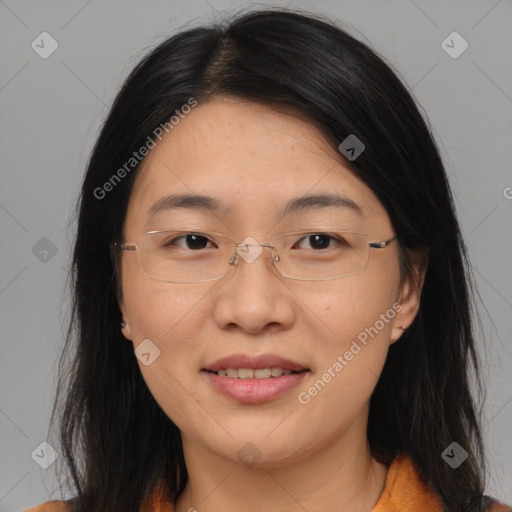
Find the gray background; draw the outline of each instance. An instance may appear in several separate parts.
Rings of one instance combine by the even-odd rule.
[[[124,1],[116,0],[30,1],[0,0],[0,109],[1,121],[0,252],[0,316],[1,320],[0,399],[0,511],[16,511],[48,500],[61,498],[53,474],[55,464],[44,470],[30,456],[47,437],[48,423],[56,382],[57,359],[63,346],[69,299],[65,286],[75,225],[71,217],[87,159],[102,121],[119,85],[144,52],[183,25],[221,19],[226,12],[246,6],[287,5],[325,14],[344,24],[351,33],[371,45],[397,68],[428,115],[449,174],[465,238],[468,245],[483,302],[482,311],[485,373],[488,384],[485,431],[488,446],[491,477],[487,491],[512,504],[512,379],[510,369],[512,362],[512,272],[510,268],[512,196],[512,5],[510,0],[434,1],[419,0],[299,1],[258,4],[222,0]],[[56,51],[44,60],[30,46],[42,31],[47,31],[59,43]],[[456,59],[447,54],[440,43],[455,30],[470,44],[467,50]]]

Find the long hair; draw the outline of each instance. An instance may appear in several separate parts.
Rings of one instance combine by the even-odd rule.
[[[447,511],[475,512],[485,510],[489,500],[484,497],[485,465],[479,409],[470,389],[475,382],[481,392],[472,320],[475,313],[471,274],[445,170],[429,125],[396,72],[381,56],[330,21],[319,16],[296,11],[268,9],[240,14],[222,23],[187,29],[169,38],[149,52],[133,69],[116,97],[91,154],[81,190],[71,275],[72,311],[64,350],[59,366],[60,374],[51,425],[59,412],[61,450],[77,494],[71,502],[77,512],[135,512],[162,480],[175,503],[188,480],[179,430],[156,403],[142,377],[131,345],[122,335],[115,266],[108,243],[120,238],[130,194],[139,165],[135,165],[114,182],[111,178],[149,138],[153,140],[155,130],[193,97],[199,103],[223,94],[274,107],[291,109],[317,125],[335,149],[351,133],[365,143],[365,151],[354,161],[339,157],[374,193],[386,209],[399,240],[404,272],[409,272],[408,251],[428,247],[429,259],[417,318],[392,347],[371,399],[367,435],[372,455],[380,462],[388,465],[399,452],[409,455],[422,476],[440,496]],[[440,456],[454,440],[470,455],[455,471]]]

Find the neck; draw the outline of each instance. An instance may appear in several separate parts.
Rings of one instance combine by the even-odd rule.
[[[189,478],[187,484],[176,505],[176,512],[217,512],[221,510],[244,510],[248,512],[292,512],[301,511],[316,512],[349,510],[355,512],[370,512],[384,489],[387,467],[379,463],[371,456],[365,434],[366,418],[356,420],[344,434],[319,447],[313,447],[307,455],[303,451],[291,461],[248,467],[241,463],[228,460],[216,454],[182,434],[184,454]]]

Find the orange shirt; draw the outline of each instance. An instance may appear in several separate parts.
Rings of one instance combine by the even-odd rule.
[[[402,455],[396,457],[390,466],[386,477],[385,486],[381,495],[371,512],[442,512],[442,506],[441,501],[435,492],[425,483],[416,470],[408,457]],[[157,493],[152,499],[145,503],[140,512],[174,512],[174,508],[170,500]],[[33,508],[27,509],[22,512],[72,512],[64,501],[50,501]],[[512,512],[512,509],[504,505],[497,504],[492,507],[492,512]]]

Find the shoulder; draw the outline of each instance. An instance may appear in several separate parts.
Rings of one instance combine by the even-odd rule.
[[[489,512],[512,512],[512,508],[502,503],[495,501],[494,501],[491,508],[490,507]]]
[[[413,463],[411,458],[403,453],[395,457],[388,469],[383,492],[371,512],[404,512],[413,510],[416,512],[442,512],[443,506],[440,498],[434,491],[423,479]]]
[[[394,459],[388,470],[384,489],[372,512],[408,511],[441,512],[443,508],[442,500],[432,487],[425,481],[409,456],[401,454]],[[512,508],[484,495],[483,504],[488,512],[512,512]]]
[[[152,499],[144,503],[141,509],[141,512],[174,512],[174,507],[170,500],[159,494],[155,494]],[[74,512],[72,507],[67,501],[52,500],[54,501],[48,501],[37,506],[23,510],[22,512]]]
[[[63,501],[53,500],[55,501],[49,501],[41,504],[35,507],[26,509],[21,512],[72,512],[72,508],[67,502]]]

